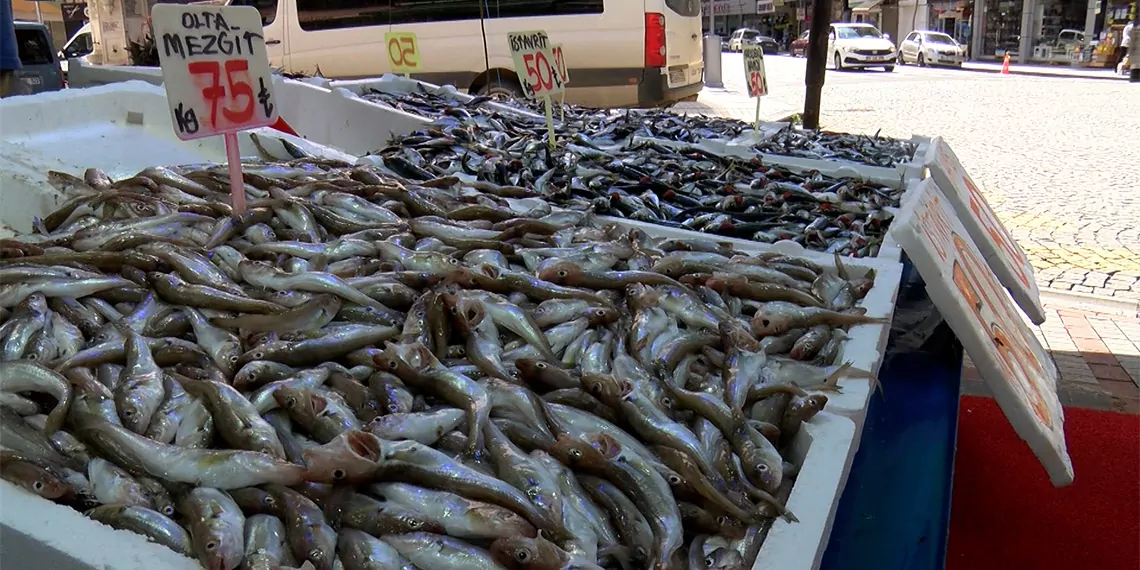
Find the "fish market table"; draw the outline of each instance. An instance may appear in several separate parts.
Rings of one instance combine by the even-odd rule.
[[[963,349],[946,323],[940,324],[920,348],[910,349],[899,347],[894,333],[888,343],[886,357],[879,375],[883,390],[872,397],[863,429],[862,439],[835,516],[829,542],[820,565],[821,570],[879,569],[934,570],[945,568]],[[920,276],[906,259],[895,318],[903,318],[907,312],[930,311],[933,307]]]

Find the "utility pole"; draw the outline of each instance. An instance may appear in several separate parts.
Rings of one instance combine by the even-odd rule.
[[[802,118],[804,129],[819,129],[821,94],[826,72],[827,49],[832,7],[832,0],[814,0],[811,15],[811,21],[809,29],[809,44],[807,48],[807,57],[805,83],[806,89],[804,108]]]

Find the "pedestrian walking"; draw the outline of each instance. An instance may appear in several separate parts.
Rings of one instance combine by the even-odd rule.
[[[1130,51],[1131,39],[1131,33],[1133,29],[1134,22],[1130,20],[1125,26],[1123,30],[1123,36],[1120,43],[1122,50],[1121,58],[1117,66],[1117,74],[1126,73],[1130,67],[1131,49]]]
[[[16,84],[14,76],[14,72],[22,67],[18,51],[11,0],[0,0],[0,97],[5,97],[13,93]]]

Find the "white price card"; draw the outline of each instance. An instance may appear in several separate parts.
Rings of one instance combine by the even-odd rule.
[[[560,71],[549,39],[544,31],[530,31],[508,33],[508,43],[516,73],[519,77],[525,96],[529,98],[538,98],[563,93],[565,86],[565,79]]]
[[[891,234],[904,249],[923,279],[931,299],[954,332],[992,391],[1005,416],[1018,434],[1027,443],[1044,467],[1055,487],[1072,483],[1074,474],[1065,439],[1062,410],[1057,394],[1058,371],[1053,361],[1034,335],[1001,285],[947,198],[929,177],[917,185],[892,225]]]
[[[766,74],[763,50],[759,45],[745,45],[743,52],[743,56],[745,68],[745,75],[749,97],[760,97],[769,94]]]
[[[930,176],[945,195],[995,274],[1034,324],[1041,324],[1046,318],[1035,279],[1034,270],[1023,250],[1002,224],[988,204],[980,189],[966,171],[945,140],[938,138],[932,142],[930,153],[934,156],[929,162]]]
[[[416,34],[412,32],[385,32],[385,44],[392,71],[399,74],[408,74],[417,71],[421,68]]]
[[[554,60],[554,65],[556,70],[560,75],[564,87],[569,84],[570,80],[565,61],[562,44],[555,44],[552,48],[552,52]]]
[[[264,42],[261,14],[255,8],[206,5],[156,4],[152,11],[152,26],[176,133],[180,139],[187,140],[272,125],[278,117],[270,68]]]

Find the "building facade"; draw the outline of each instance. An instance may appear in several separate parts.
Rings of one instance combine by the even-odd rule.
[[[1115,64],[1114,57],[1117,53],[1124,26],[1133,16],[1137,2],[1133,0],[972,0],[968,42],[974,59],[1003,59],[1007,52],[1013,61],[1024,63],[1055,63],[1109,67]]]

